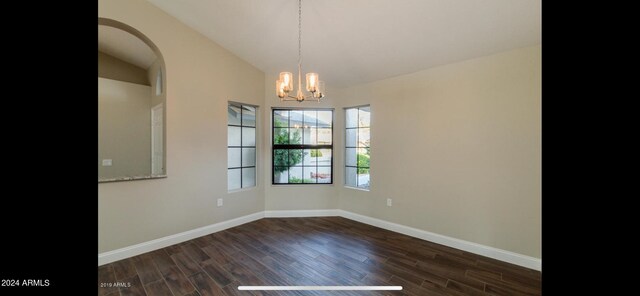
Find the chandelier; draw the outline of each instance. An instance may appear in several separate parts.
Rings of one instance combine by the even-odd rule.
[[[319,102],[325,95],[325,87],[324,82],[319,80],[319,74],[311,72],[306,74],[306,91],[310,93],[306,95],[302,92],[301,67],[302,56],[301,51],[301,38],[302,34],[301,29],[301,0],[298,0],[299,8],[298,12],[299,16],[298,29],[299,29],[298,40],[298,81],[297,86],[298,88],[295,96],[289,95],[293,90],[293,74],[290,72],[282,72],[279,74],[279,78],[276,82],[276,95],[283,101],[296,101],[301,102],[309,99],[313,99]]]

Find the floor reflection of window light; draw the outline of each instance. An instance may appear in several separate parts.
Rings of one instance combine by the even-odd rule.
[[[238,286],[238,290],[248,290],[252,291],[263,290],[321,290],[325,291],[338,290],[368,290],[366,291],[375,290],[402,290],[402,286]]]

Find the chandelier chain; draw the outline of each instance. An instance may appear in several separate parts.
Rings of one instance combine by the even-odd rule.
[[[299,4],[299,12],[298,10],[299,15],[298,30],[299,28],[298,41],[298,53],[299,57],[298,60],[298,64],[301,64],[301,58],[302,60],[301,53],[301,13],[302,13],[301,6],[301,0],[298,0]]]

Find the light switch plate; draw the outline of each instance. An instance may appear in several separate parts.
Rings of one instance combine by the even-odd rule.
[[[217,206],[219,207],[223,206],[223,200],[222,198],[218,198],[217,201]]]

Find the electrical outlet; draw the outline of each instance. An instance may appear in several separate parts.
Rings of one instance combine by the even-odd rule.
[[[387,206],[391,207],[392,205],[392,200],[393,199],[389,198],[387,200]]]
[[[217,205],[218,207],[222,207],[223,205],[223,200],[222,198],[218,198],[217,201]]]
[[[102,162],[102,166],[112,166],[112,159],[103,159]]]

